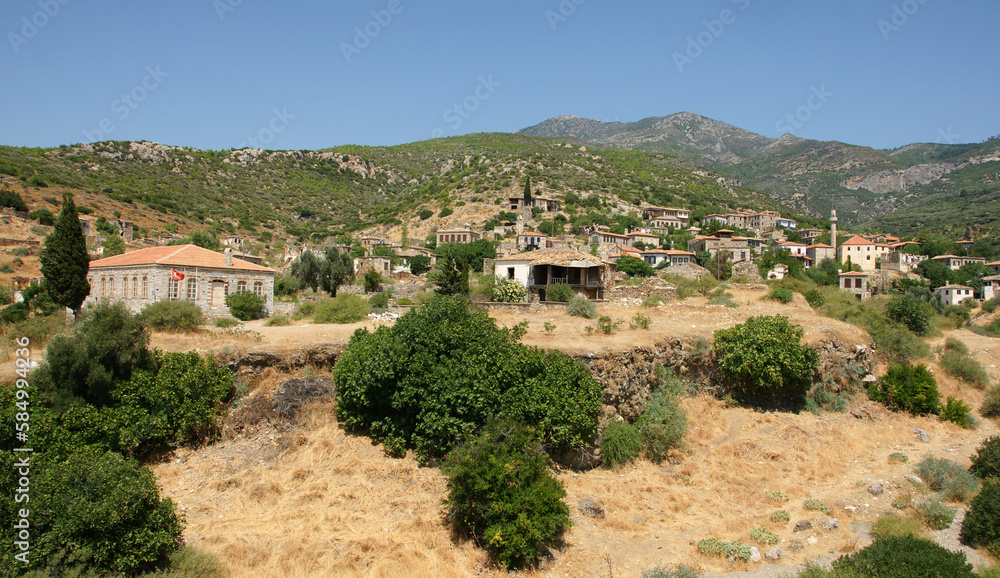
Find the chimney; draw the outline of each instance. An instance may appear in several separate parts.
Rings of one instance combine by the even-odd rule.
[[[224,262],[225,266],[229,267],[233,267],[233,249],[228,247],[224,249]]]

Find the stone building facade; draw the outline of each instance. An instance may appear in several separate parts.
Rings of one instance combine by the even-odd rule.
[[[227,294],[249,290],[263,298],[266,316],[272,315],[274,310],[274,270],[233,257],[232,250],[227,248],[223,254],[192,245],[148,247],[147,248],[91,262],[88,277],[92,290],[85,301],[85,305],[104,299],[123,302],[131,311],[136,312],[155,302],[165,300],[186,300],[197,304],[206,316],[212,318],[230,315],[225,300]]]

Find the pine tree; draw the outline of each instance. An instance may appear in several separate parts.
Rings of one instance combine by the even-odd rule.
[[[436,293],[443,295],[468,295],[469,291],[469,270],[466,263],[459,263],[451,254],[447,254],[443,258],[439,259],[437,264],[438,270],[433,274],[432,279],[438,286]]]
[[[62,209],[55,223],[53,232],[46,237],[44,249],[39,257],[43,278],[43,287],[55,303],[65,306],[73,310],[75,316],[79,317],[82,304],[90,292],[90,286],[87,277],[89,269],[89,257],[72,194],[64,194]]]
[[[532,202],[532,198],[530,182],[530,175],[528,175],[525,182],[523,198],[526,207],[531,206]]]

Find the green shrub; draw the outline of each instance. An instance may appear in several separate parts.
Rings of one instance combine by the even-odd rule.
[[[715,557],[734,557],[738,560],[745,561],[749,561],[752,556],[751,548],[748,544],[738,541],[727,542],[714,538],[699,540],[696,547],[702,554]]]
[[[777,503],[781,503],[789,501],[789,496],[782,492],[774,490],[770,491],[766,492],[765,497],[770,500]]]
[[[914,333],[919,336],[926,335],[930,329],[930,322],[935,312],[931,305],[909,294],[899,294],[893,296],[887,304],[885,314],[889,319],[903,324]]]
[[[832,515],[832,511],[830,507],[822,501],[814,499],[808,499],[804,501],[803,507],[807,510],[819,511],[828,515]]]
[[[148,348],[149,334],[141,320],[126,309],[120,302],[112,303],[103,301],[86,311],[70,335],[58,334],[46,345],[46,362],[32,373],[33,381],[39,392],[39,400],[60,413],[72,403],[81,402],[100,407],[114,403],[114,391],[117,384],[129,380],[136,370],[156,371],[156,360]]]
[[[618,259],[616,267],[616,271],[623,272],[629,277],[650,277],[654,275],[654,271],[651,265],[642,259],[630,256],[626,256]]]
[[[969,469],[970,472],[979,478],[984,480],[991,477],[1000,478],[1000,436],[994,435],[984,441],[977,451],[976,455],[972,457],[972,464]]]
[[[770,518],[772,522],[777,523],[786,523],[790,521],[790,515],[787,511],[783,510],[777,510],[771,514]]]
[[[225,566],[215,557],[190,546],[183,546],[168,556],[168,569],[140,575],[140,578],[151,578],[165,575],[174,578],[225,578],[230,575]]]
[[[233,317],[243,321],[260,318],[264,315],[264,302],[263,298],[250,291],[242,291],[227,295],[225,301]]]
[[[734,299],[732,294],[720,288],[709,294],[708,304],[713,305],[723,305],[732,308],[738,307],[738,303]]]
[[[671,449],[678,447],[687,431],[688,424],[686,411],[680,406],[677,395],[662,387],[653,393],[651,401],[636,423],[647,458],[654,463],[661,463],[667,458]]]
[[[610,334],[617,330],[621,322],[622,321],[613,321],[611,317],[607,316],[600,316],[597,321],[597,325],[600,330],[605,334]]]
[[[981,415],[988,418],[995,418],[1000,417],[1000,385],[991,387],[987,391],[980,409]]]
[[[379,272],[374,269],[367,269],[363,276],[363,285],[366,293],[372,293],[379,290],[384,280]]]
[[[916,358],[928,358],[931,354],[930,346],[903,325],[889,320],[881,316],[871,315],[862,318],[860,325],[869,332],[878,351],[889,361],[899,363],[905,363]]]
[[[944,345],[944,349],[947,351],[951,350],[958,352],[962,354],[969,354],[969,349],[962,341],[950,336],[946,338]]]
[[[139,315],[140,321],[149,328],[164,331],[183,331],[188,332],[193,331],[205,323],[205,318],[200,308],[191,301],[159,301],[144,308]]]
[[[992,554],[996,555],[1000,550],[1000,479],[992,478],[984,481],[982,491],[971,501],[960,535],[960,541],[968,546],[989,548]]]
[[[750,531],[750,535],[751,539],[762,545],[772,545],[776,544],[780,541],[778,535],[767,529],[762,527],[758,527]]]
[[[382,291],[384,292],[379,292],[372,295],[368,298],[368,306],[373,311],[385,311],[388,307],[390,296],[388,292]]]
[[[818,353],[811,347],[800,345],[803,331],[801,327],[789,324],[787,316],[769,316],[751,317],[743,324],[715,332],[715,343],[713,347],[719,367],[719,376],[736,395],[745,400],[764,399],[789,401],[799,404],[811,385],[813,372],[819,367]]]
[[[32,532],[30,566],[36,569],[52,569],[58,574],[70,568],[77,572],[134,574],[152,568],[178,547],[184,519],[178,515],[174,503],[168,498],[161,499],[153,473],[136,462],[113,452],[102,453],[86,449],[75,453],[63,462],[48,462],[32,468],[31,495]]]
[[[1000,295],[987,301],[982,302],[981,306],[982,310],[986,313],[994,313],[1000,304]]]
[[[509,278],[497,278],[494,282],[492,293],[492,301],[496,302],[511,303],[520,303],[525,302],[526,296],[526,289],[524,285],[515,279]],[[547,293],[546,298],[551,300]]]
[[[580,294],[576,294],[567,303],[565,310],[570,315],[592,319],[597,318],[597,309],[595,304],[586,297]]]
[[[867,393],[871,399],[882,403],[894,411],[908,411],[914,415],[938,414],[940,394],[939,396],[936,380],[931,372],[924,366],[911,366],[907,364],[894,364],[889,367],[887,374],[867,388]]]
[[[550,285],[546,292],[546,301],[563,302],[568,302],[574,296],[574,292],[568,284],[564,283]]]
[[[869,576],[883,578],[905,578],[974,577],[973,567],[967,563],[964,552],[953,553],[929,540],[908,536],[886,536],[876,540],[873,544],[855,554],[842,557],[833,562],[833,576]]]
[[[339,324],[354,323],[364,320],[369,312],[368,303],[358,295],[349,293],[342,293],[334,299],[324,300],[317,304],[313,322],[319,324],[332,323]]]
[[[426,209],[421,209],[423,210],[419,211],[418,215],[421,220],[425,220],[429,218],[434,214],[432,210]]]
[[[634,329],[639,328],[644,329],[648,329],[651,325],[651,318],[641,315],[635,315],[630,322],[630,328]]]
[[[872,527],[871,532],[873,537],[877,539],[887,536],[909,536],[920,537],[922,534],[922,529],[919,522],[911,518],[901,516],[894,514],[888,514],[879,518]]]
[[[526,427],[494,422],[479,435],[451,452],[443,468],[447,480],[448,496],[444,502],[449,511],[448,518],[458,532],[471,536],[484,546],[495,561],[510,570],[535,562],[547,546],[561,536],[571,524],[569,509],[562,500],[566,494],[561,484],[549,471],[548,460],[534,431]]]
[[[337,415],[348,429],[367,429],[375,440],[383,443],[388,454],[400,455],[412,447],[421,461],[442,457],[460,440],[475,432],[502,411],[506,418],[537,427],[545,442],[560,450],[584,446],[592,441],[603,396],[600,386],[582,365],[561,352],[540,350],[520,344],[524,327],[500,328],[485,310],[472,311],[468,302],[461,297],[437,296],[425,304],[406,313],[390,326],[382,326],[373,332],[363,328],[355,332],[333,371],[337,394]]]
[[[944,421],[949,421],[965,429],[972,429],[978,425],[975,419],[971,414],[971,409],[964,401],[948,396],[945,404],[940,407],[939,418]]]
[[[792,302],[794,298],[794,294],[791,290],[781,287],[774,287],[763,299],[773,300],[785,304]]]
[[[239,321],[233,318],[227,318],[217,318],[214,322],[214,326],[220,328],[230,328],[239,325]]]
[[[895,452],[889,455],[888,460],[891,463],[907,463],[909,458],[906,454]]]
[[[972,357],[966,352],[954,349],[946,348],[940,357],[939,364],[948,374],[969,384],[981,390],[989,384],[989,377],[985,369],[981,363]]]
[[[643,571],[642,578],[700,578],[701,574],[695,569],[683,564],[675,566],[659,566],[649,569]]]
[[[967,470],[958,464],[945,458],[935,458],[929,455],[917,465],[915,472],[928,486],[932,491],[941,492],[946,498],[957,501],[965,502],[978,491],[979,485],[977,479]]]
[[[650,308],[658,306],[664,303],[663,297],[657,294],[653,294],[648,296],[642,301],[641,306],[644,308]]]
[[[412,300],[408,298],[401,298],[397,300],[397,305],[402,306],[408,306],[413,304]]]
[[[804,295],[807,302],[813,309],[817,309],[822,306],[825,302],[823,294],[816,287],[807,291]]]
[[[915,511],[920,515],[924,523],[930,528],[934,530],[941,530],[949,526],[954,519],[955,510],[945,506],[936,498],[930,497],[914,507]]]
[[[272,326],[286,326],[291,323],[291,319],[287,316],[274,316],[270,318],[265,322],[265,326],[271,327]]]
[[[639,429],[634,425],[623,422],[610,422],[603,430],[601,444],[601,453],[602,465],[606,468],[613,469],[630,462],[637,458],[643,446],[642,440]]]

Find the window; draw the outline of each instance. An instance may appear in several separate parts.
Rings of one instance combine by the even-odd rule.
[[[113,297],[114,295],[114,278],[113,276],[108,278],[108,297]]]
[[[177,299],[179,296],[179,281],[171,278],[168,284],[168,299]]]
[[[862,279],[860,278],[856,278],[855,281],[855,288],[860,289],[862,288]]]
[[[259,297],[263,297],[263,283],[260,281],[256,281],[253,285],[253,290],[255,294]]]
[[[139,290],[139,281],[138,276],[133,276],[132,283],[132,298],[139,298],[140,295]]]
[[[107,286],[106,281],[107,281],[105,277],[101,277],[100,290],[100,294],[98,294],[102,297],[106,297],[107,295]]]
[[[187,279],[187,291],[186,300],[193,301],[197,300],[197,278],[192,277]]]
[[[243,280],[239,280],[237,283],[237,293],[247,291],[247,281]]]
[[[507,276],[509,279],[513,279],[514,277],[515,272],[515,268],[513,267],[508,267],[507,270]]]
[[[143,275],[142,280],[142,285],[141,296],[144,300],[148,298],[148,277]]]
[[[122,298],[128,298],[128,288],[129,280],[127,276],[122,278],[121,294]]]

